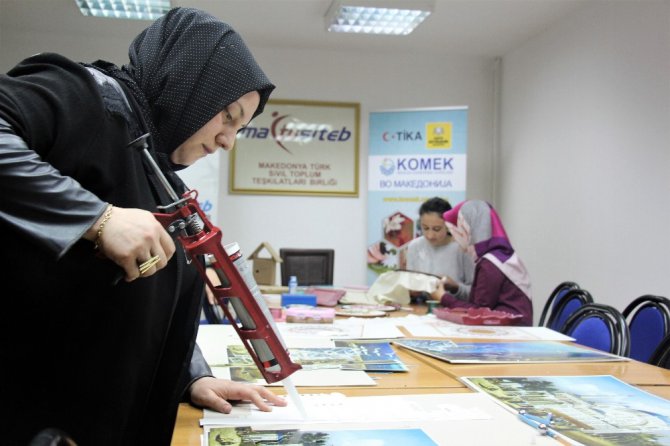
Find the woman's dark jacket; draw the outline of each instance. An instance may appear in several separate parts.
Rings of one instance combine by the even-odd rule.
[[[189,371],[201,308],[202,284],[193,265],[186,265],[180,245],[167,267],[153,276],[132,282],[116,281],[120,270],[106,259],[97,256],[92,243],[79,238],[99,218],[109,202],[118,207],[141,208],[154,212],[163,199],[140,154],[126,146],[141,133],[152,132],[152,151],[177,188],[183,188],[166,159],[171,152],[226,105],[248,91],[263,89],[260,113],[272,87],[264,76],[260,80],[248,75],[233,88],[218,84],[220,92],[203,98],[201,79],[208,80],[207,88],[216,89],[223,42],[233,34],[236,50],[247,60],[248,51],[228,26],[196,10],[176,9],[136,38],[130,51],[131,64],[122,70],[101,62],[99,72],[55,54],[41,54],[23,61],[0,79],[0,260],[3,288],[0,315],[0,335],[3,358],[0,379],[0,398],[8,415],[1,417],[2,444],[24,445],[40,430],[51,427],[68,432],[79,445],[169,445],[179,401],[194,376]],[[201,33],[203,24],[220,28],[199,41],[198,49],[180,48],[180,39],[188,39],[190,31]],[[171,47],[183,52],[210,53],[182,64],[174,52],[160,55],[152,49]],[[180,70],[192,70],[200,79],[187,79],[191,84],[179,84]],[[243,77],[245,67],[237,67]]]

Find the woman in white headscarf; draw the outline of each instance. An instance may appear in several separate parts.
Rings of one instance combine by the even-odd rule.
[[[446,225],[457,242],[475,261],[475,272],[469,299],[465,301],[459,300],[449,293],[445,293],[444,287],[440,286],[437,291],[433,293],[433,297],[441,300],[442,305],[449,308],[479,308],[483,307],[522,316],[518,325],[533,325],[533,311],[529,277],[525,267],[511,245],[496,211],[490,204],[480,200],[470,200],[461,203],[443,214]]]

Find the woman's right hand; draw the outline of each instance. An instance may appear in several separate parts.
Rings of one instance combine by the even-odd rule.
[[[151,212],[140,209],[113,207],[111,214],[104,225],[101,235],[97,240],[100,253],[121,267],[125,273],[125,280],[129,282],[141,277],[148,277],[165,267],[175,251],[175,244],[171,237]],[[96,240],[100,226],[104,219],[104,214],[87,232],[84,237],[89,240]],[[138,266],[155,256],[159,257],[157,263],[141,274]]]
[[[437,283],[436,289],[432,292],[430,293],[431,297],[431,299],[439,301],[446,292],[444,286],[444,278],[440,280]]]

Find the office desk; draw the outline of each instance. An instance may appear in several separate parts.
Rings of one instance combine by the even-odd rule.
[[[670,399],[670,386],[664,385],[641,385],[643,386],[638,386],[640,389],[655,395],[666,399]]]
[[[203,432],[199,425],[199,420],[202,418],[203,414],[202,410],[193,407],[186,403],[181,403],[179,408],[171,445],[174,446],[200,446],[201,444],[200,437]]]
[[[547,438],[542,438],[531,428],[526,426],[522,423],[516,424],[516,420],[512,423],[501,424],[498,417],[488,420],[453,420],[428,422],[420,427],[429,433],[430,429],[440,431],[435,438],[444,438],[445,430],[448,430],[449,438],[467,438],[467,444],[477,446],[491,446],[490,436],[493,432],[500,438],[509,438],[500,429],[507,429],[510,435],[514,435],[519,439],[519,430],[527,429],[527,433],[521,433],[522,442],[508,443],[523,446],[527,445],[526,439],[530,440],[533,446],[561,446]],[[202,416],[202,412],[183,403],[179,409],[178,417],[173,439],[172,446],[200,446],[200,436],[203,430],[198,427],[199,420]],[[384,423],[366,423],[367,428],[415,428],[415,423],[394,422]],[[469,389],[452,389],[454,393],[469,393]],[[496,411],[504,413],[504,409],[491,401]],[[320,424],[325,429],[333,428],[331,424]],[[462,441],[454,443],[450,439],[449,444],[465,444]],[[311,429],[319,424],[310,424]],[[494,444],[501,445],[500,441]],[[473,429],[473,423],[477,429]]]
[[[421,394],[450,393],[456,391],[467,391],[467,387],[456,378],[449,375],[439,368],[424,362],[406,350],[394,347],[398,357],[408,367],[408,372],[378,373],[368,373],[376,382],[376,386],[348,386],[298,387],[299,393],[331,393],[336,392],[351,396],[368,396],[398,394]],[[273,387],[273,391],[278,394],[285,395],[283,387]]]
[[[368,373],[377,382],[377,386],[339,387],[306,387],[298,388],[300,393],[328,393],[337,392],[350,396],[371,396],[380,395],[454,393],[469,392],[471,391],[459,381],[438,368],[426,363],[403,349],[395,348],[399,358],[408,368],[409,372],[387,373]],[[202,410],[194,408],[186,403],[180,405],[171,446],[199,446],[202,430],[199,426],[199,421],[202,416]],[[269,387],[276,394],[285,395],[283,387]]]
[[[368,373],[376,382],[377,386],[364,386],[348,387],[344,386],[330,387],[298,387],[299,393],[328,393],[337,392],[350,396],[362,396],[449,393],[471,392],[465,385],[439,367],[421,360],[422,359],[404,349],[394,347],[399,359],[407,366],[409,372],[385,373]],[[194,408],[187,404],[181,404],[176,423],[172,442],[172,446],[199,446],[202,430],[199,425],[199,421],[202,416],[202,410]],[[283,387],[269,387],[274,392],[281,395],[285,395]]]
[[[465,393],[471,391],[454,378],[461,376],[506,375],[613,375],[648,392],[670,400],[670,371],[634,361],[622,363],[554,364],[516,364],[495,365],[487,364],[478,365],[450,364],[412,352],[398,351],[399,355],[411,369],[408,373],[370,374],[378,380],[379,385],[374,387],[326,387],[320,388],[312,387],[299,389],[301,393],[322,393],[339,392],[349,396],[362,396],[416,394],[427,393]],[[199,421],[202,416],[202,411],[183,403],[179,409],[172,446],[199,446],[202,430],[199,425]],[[276,393],[283,394],[283,388],[271,387]]]
[[[399,357],[408,367],[409,371],[405,373],[369,373],[377,382],[377,386],[343,387],[311,387],[299,388],[299,393],[325,393],[338,392],[350,396],[400,395],[443,393],[464,393],[472,392],[457,379],[461,376],[517,376],[568,375],[611,375],[655,395],[670,399],[670,370],[664,369],[635,361],[590,363],[500,364],[452,364],[405,349],[394,347]],[[203,412],[186,404],[181,404],[176,422],[172,446],[200,446],[200,436],[203,431],[198,424]],[[284,394],[283,387],[269,387],[278,394]],[[413,313],[420,314],[425,311],[420,308]]]

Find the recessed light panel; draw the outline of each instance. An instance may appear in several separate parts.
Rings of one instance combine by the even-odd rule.
[[[408,35],[431,14],[431,9],[423,9],[387,7],[378,7],[346,5],[334,1],[326,17],[328,31],[333,32],[379,34],[394,35]],[[407,4],[412,5],[412,1]]]
[[[77,5],[82,13],[87,16],[114,18],[123,19],[154,20],[168,12],[170,8],[170,0],[75,0]]]

